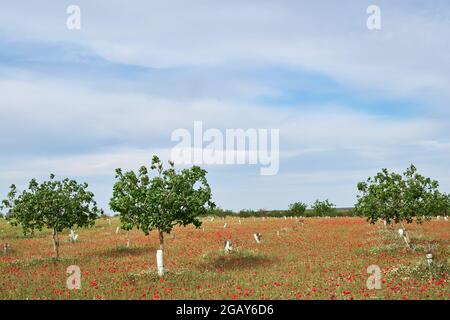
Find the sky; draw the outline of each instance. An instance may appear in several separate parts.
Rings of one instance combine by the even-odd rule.
[[[356,198],[356,184],[384,168],[402,172],[413,162],[423,174],[439,180],[442,192],[450,192],[450,3],[446,1],[369,1],[229,0],[105,1],[101,0],[43,1],[3,0],[0,7],[0,198],[5,198],[11,183],[23,189],[31,178],[46,179],[50,173],[88,182],[99,203],[107,212],[116,168],[131,170],[150,163],[153,153],[168,161],[175,144],[170,135],[180,127],[192,131],[195,121],[202,121],[204,128],[229,129],[279,129],[279,172],[274,175],[260,175],[260,165],[205,165],[216,205],[229,209],[286,209],[291,202],[302,201],[310,204],[317,199],[329,199],[339,207],[353,206]],[[66,22],[70,15],[65,11],[69,5],[78,5],[81,11],[81,29],[67,29]],[[366,11],[369,4],[380,7],[381,30],[370,30],[366,23],[370,15]]]

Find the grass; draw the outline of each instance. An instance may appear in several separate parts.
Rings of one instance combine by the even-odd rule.
[[[54,260],[50,230],[40,231],[32,238],[22,236],[20,228],[10,226],[0,218],[0,241],[9,243],[12,249],[5,254],[0,252],[0,299],[449,299],[449,226],[449,222],[432,220],[419,226],[413,225],[407,227],[411,235],[412,249],[408,249],[394,232],[384,229],[382,224],[371,225],[361,218],[354,217],[324,218],[303,218],[303,226],[294,219],[274,218],[239,218],[228,217],[212,220],[204,218],[202,228],[196,229],[192,226],[176,228],[175,237],[165,236],[165,276],[159,277],[156,272],[155,257],[159,243],[156,231],[147,236],[137,230],[114,233],[120,221],[114,217],[110,226],[106,219],[99,219],[94,228],[77,230],[80,242],[72,243],[65,241],[69,231],[61,235],[60,260]],[[382,290],[369,290],[366,286],[368,265],[378,265],[382,271]],[[69,265],[78,265],[81,270],[82,290],[66,289],[67,269]],[[426,264],[425,253],[431,243],[433,247],[434,264],[430,267]],[[232,240],[234,252],[227,254],[223,251],[223,240]],[[253,238],[253,233],[262,233],[262,242],[258,245]],[[225,222],[229,227],[223,228]]]

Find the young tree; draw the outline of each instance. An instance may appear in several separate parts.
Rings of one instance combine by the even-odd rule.
[[[425,177],[418,173],[415,166],[411,165],[403,174],[394,173],[384,169],[373,178],[369,177],[365,182],[361,182],[357,185],[359,193],[357,196],[357,203],[355,206],[355,211],[365,216],[370,223],[375,223],[380,219],[384,220],[389,225],[393,220],[396,224],[405,221],[410,224],[415,220],[420,224],[425,216],[427,220],[431,215],[444,214],[449,211],[449,195],[441,193],[438,189],[439,185],[437,181]]]
[[[81,227],[91,226],[94,224],[98,214],[103,211],[97,208],[93,193],[87,190],[88,183],[79,184],[73,180],[65,179],[61,181],[55,180],[55,176],[51,173],[50,180],[40,184],[34,178],[30,181],[28,189],[19,194],[15,185],[12,185],[7,199],[2,201],[2,207],[8,209],[6,216],[13,226],[20,224],[25,235],[28,231],[41,230],[45,227],[53,231],[52,239],[56,258],[59,258],[59,238],[58,234],[67,228],[71,230],[74,226]]]
[[[315,214],[319,216],[321,216],[330,215],[334,213],[336,209],[335,210],[335,205],[332,203],[327,199],[324,201],[316,200],[312,206],[312,208]]]
[[[439,207],[436,211],[437,212],[438,212],[446,217],[448,217],[448,216],[450,209],[450,194],[448,194],[442,193],[439,197],[439,199],[437,203]]]
[[[296,202],[289,205],[289,211],[294,215],[299,216],[305,213],[307,206],[307,204],[300,202]]]
[[[116,170],[116,182],[113,188],[113,195],[110,201],[110,206],[113,211],[120,213],[120,219],[123,229],[129,230],[135,227],[141,230],[147,235],[153,230],[157,230],[159,235],[160,249],[164,251],[164,233],[170,233],[174,226],[179,225],[185,226],[191,224],[198,228],[202,225],[199,216],[207,214],[215,206],[211,199],[211,190],[206,178],[206,171],[197,166],[177,172],[174,167],[174,163],[169,161],[170,168],[164,169],[161,161],[157,156],[153,156],[152,163],[150,169],[156,171],[156,176],[150,177],[148,167],[142,166],[137,173],[131,171],[123,173],[121,169]]]

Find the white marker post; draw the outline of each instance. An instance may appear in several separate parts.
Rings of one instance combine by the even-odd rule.
[[[76,234],[75,233],[72,229],[70,232],[69,239],[69,240],[71,243],[75,243],[77,241],[78,235]]]
[[[229,253],[233,250],[232,247],[231,241],[230,240],[226,240],[224,244],[224,252],[228,254]]]
[[[223,228],[227,228],[227,223],[225,223],[223,227]]]
[[[404,236],[403,238],[405,242],[405,243],[409,248],[409,242],[407,236]]]
[[[3,251],[4,255],[6,255],[9,249],[9,244],[7,243],[5,243],[3,247]]]
[[[157,250],[156,255],[157,268],[158,276],[162,277],[164,274],[164,270],[163,255],[163,251],[161,250]]]
[[[433,260],[433,256],[431,252],[430,252],[426,254],[426,257],[428,265],[431,266]]]
[[[398,231],[400,237],[404,240],[406,245],[409,247],[409,242],[408,237],[405,230],[401,228]]]
[[[261,239],[262,237],[260,233],[255,233],[254,236],[254,238],[257,243],[258,244],[262,243],[261,242]]]
[[[118,234],[120,230],[120,229],[119,225],[116,229],[115,233]]]

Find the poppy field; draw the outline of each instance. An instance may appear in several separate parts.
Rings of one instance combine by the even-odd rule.
[[[165,274],[160,278],[156,271],[155,253],[159,247],[157,231],[146,236],[138,230],[121,231],[119,218],[99,218],[93,228],[75,230],[78,235],[77,241],[69,242],[69,231],[61,234],[61,258],[54,260],[50,229],[36,232],[33,237],[23,236],[20,228],[10,226],[4,219],[0,219],[0,240],[2,252],[0,256],[0,299],[231,299],[443,299],[450,299],[449,253],[450,249],[450,222],[434,218],[420,225],[407,225],[413,248],[406,247],[393,228],[386,228],[383,223],[369,224],[365,219],[356,217],[316,218],[213,218],[205,217],[201,227],[177,227],[166,237],[164,257]],[[370,275],[367,270],[370,265],[378,266],[381,271],[381,289],[370,289],[366,283]],[[68,289],[68,266],[79,266],[81,289]],[[433,265],[426,264],[426,247],[433,244]],[[231,240],[233,251],[224,253],[225,240]],[[261,233],[261,243],[255,242],[254,233]]]

